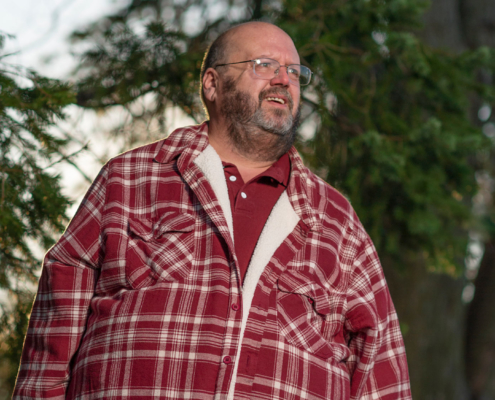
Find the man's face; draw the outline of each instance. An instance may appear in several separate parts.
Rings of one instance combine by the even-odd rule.
[[[230,136],[236,148],[245,155],[249,155],[251,159],[265,160],[275,160],[288,151],[295,140],[297,128],[299,124],[300,108],[294,111],[294,103],[289,93],[285,90],[278,88],[271,88],[261,91],[257,100],[249,92],[239,90],[232,78],[224,78],[222,93],[223,100],[221,110],[227,122]],[[271,98],[279,98],[283,96],[286,100],[287,107],[274,108],[266,107],[264,102]]]
[[[257,99],[248,91],[241,91],[232,77],[226,77],[223,82],[222,89],[222,95],[224,99],[222,106],[222,111],[226,118],[232,119],[234,118],[245,126],[250,126],[251,128],[258,128],[276,135],[283,136],[290,134],[292,129],[296,130],[299,116],[299,109],[294,109],[294,102],[291,95],[287,89],[279,87],[272,87],[264,89],[260,92]],[[284,102],[282,107],[277,105],[282,101]]]
[[[269,80],[261,78],[254,73],[252,63],[230,65],[219,69],[221,84],[217,95],[221,105],[221,113],[229,125],[229,131],[236,147],[244,153],[257,153],[259,157],[279,157],[287,151],[293,143],[299,120],[300,110],[299,102],[300,92],[299,84],[290,82],[285,68],[281,67],[277,76]],[[236,35],[232,46],[237,50],[231,51],[227,62],[234,62],[260,58],[270,58],[276,60],[282,65],[299,64],[299,57],[291,39],[282,31],[270,25],[264,24],[260,26],[248,26]]]

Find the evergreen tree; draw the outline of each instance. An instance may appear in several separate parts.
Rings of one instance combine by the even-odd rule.
[[[50,166],[64,158],[62,150],[66,143],[49,132],[51,127],[64,117],[63,108],[75,100],[69,84],[45,78],[33,72],[6,63],[7,55],[0,55],[0,288],[9,300],[0,304],[0,397],[9,398],[15,379],[34,293],[32,289],[37,281],[41,261],[33,249],[37,247],[44,252],[54,243],[54,233],[62,231],[67,222],[66,211],[71,202],[61,193],[60,177],[50,172]],[[7,36],[0,33],[0,54]]]

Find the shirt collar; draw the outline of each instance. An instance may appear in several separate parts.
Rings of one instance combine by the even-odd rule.
[[[270,177],[277,181],[277,182],[285,187],[287,187],[289,180],[291,166],[289,157],[287,153],[286,153],[281,157],[268,169],[263,173],[259,175],[264,176]]]
[[[209,144],[208,137],[208,121],[202,122],[202,124],[180,128],[171,133],[163,142],[154,159],[157,163],[168,163],[180,155],[177,162],[180,171],[191,163],[196,157],[207,148]],[[289,167],[290,176],[286,176],[287,190],[291,204],[296,212],[302,219],[309,229],[318,231],[321,230],[321,221],[316,211],[311,204],[313,200],[312,191],[308,185],[311,181],[308,172],[294,146],[288,152],[290,169]],[[282,157],[279,161],[283,163]]]
[[[285,187],[287,187],[289,181],[290,173],[291,166],[289,157],[287,153],[281,157],[273,164],[269,168],[252,179],[251,181],[257,180],[263,177],[267,177],[273,179]],[[237,169],[237,165],[227,162],[221,162],[225,168],[233,167]]]
[[[187,165],[206,148],[209,144],[207,132],[208,132],[208,121],[205,121],[198,125],[188,126],[176,129],[164,140],[158,152],[155,156],[154,161],[165,164],[170,162],[180,155],[183,163]]]

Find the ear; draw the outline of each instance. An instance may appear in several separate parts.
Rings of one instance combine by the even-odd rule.
[[[218,74],[216,70],[212,68],[208,68],[205,72],[202,84],[203,88],[203,92],[205,99],[211,102],[214,102],[216,98],[219,80]]]

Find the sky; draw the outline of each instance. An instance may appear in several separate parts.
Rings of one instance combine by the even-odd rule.
[[[124,0],[13,0],[0,0],[0,30],[15,37],[7,41],[3,53],[17,53],[8,58],[9,63],[16,64],[31,68],[46,76],[53,78],[66,78],[75,65],[75,61],[69,52],[68,37],[72,31],[98,19],[121,5],[125,4]]]

